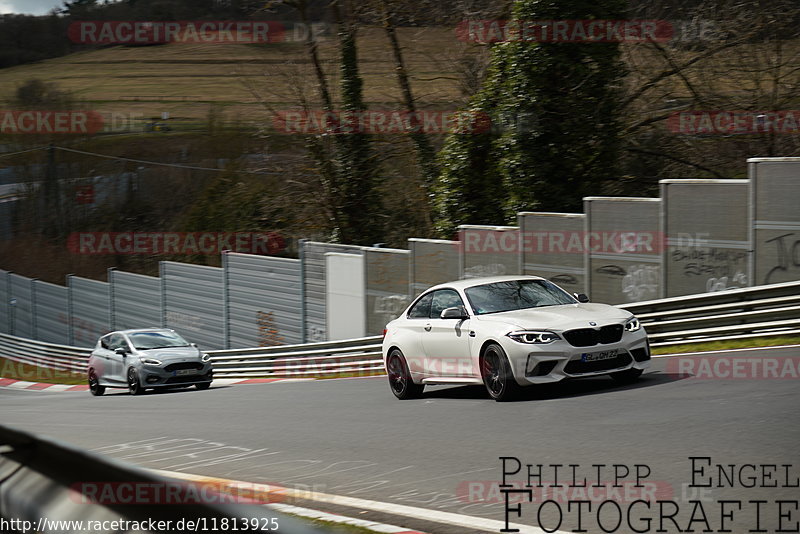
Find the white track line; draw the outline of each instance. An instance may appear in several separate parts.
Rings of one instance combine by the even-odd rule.
[[[273,485],[257,484],[236,480],[160,470],[152,470],[158,474],[176,479],[200,482],[209,481],[222,482],[235,487],[238,485],[246,487],[255,485],[262,486],[270,486],[284,496],[323,503],[378,512],[476,530],[484,530],[488,532],[497,532],[505,528],[505,523],[501,521],[455,513],[433,510],[405,505],[370,500],[366,499],[315,492],[302,491],[291,488]],[[517,528],[521,534],[571,534],[564,531],[547,531],[535,526],[513,523],[509,523],[509,528]]]
[[[275,503],[268,506],[274,509],[292,515],[336,523],[352,525],[373,531],[388,534],[396,534],[416,532],[405,528],[363,519],[353,518],[297,506],[279,503]]]

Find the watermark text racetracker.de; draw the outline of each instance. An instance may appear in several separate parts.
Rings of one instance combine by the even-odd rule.
[[[593,231],[589,232],[573,231],[518,231],[486,230],[478,228],[459,229],[455,245],[462,248],[465,253],[517,253],[521,251],[535,253],[567,253],[582,254],[587,251],[594,253],[622,253],[655,254],[661,252],[665,241],[662,233],[650,231]]]
[[[3,358],[0,362],[0,381],[4,377],[14,377],[19,380],[39,382],[45,382],[52,381],[59,382],[65,379],[74,379],[78,377],[84,378],[84,369],[77,365],[71,371],[69,366],[65,364],[63,369],[57,369],[46,367],[30,365]],[[66,317],[58,317],[59,322],[66,323]],[[76,330],[80,331],[81,327],[85,326],[79,322],[76,326]],[[87,335],[87,339],[93,339],[93,335]]]
[[[324,21],[306,23],[259,20],[185,21],[124,21],[75,21],[68,27],[68,36],[72,42],[93,45],[118,44],[141,45],[174,43],[178,44],[229,43],[255,44],[290,42],[307,42],[311,40],[318,40],[331,33],[330,25]]]
[[[74,254],[99,255],[111,254],[182,255],[215,255],[225,251],[264,255],[272,255],[282,252],[286,246],[284,238],[276,232],[74,232],[67,239],[67,249]]]
[[[94,111],[78,110],[64,110],[60,111],[48,110],[0,110],[0,134],[80,134],[87,135],[97,133],[103,127],[104,121],[102,115]]]
[[[646,42],[667,42],[673,37],[673,25],[666,20],[612,20],[472,20],[462,21],[456,28],[457,37],[462,41],[481,43],[516,42],[571,43],[600,43],[623,42],[635,43]]]
[[[192,482],[171,480],[160,482],[79,482],[71,485],[70,498],[78,504],[97,504],[105,506],[130,505],[150,506],[159,505],[185,505],[200,504],[205,505],[228,504],[263,504],[283,502],[286,500],[286,488],[275,485],[228,481],[212,481]]]
[[[665,372],[685,378],[704,380],[775,380],[800,379],[800,355],[792,356],[771,356],[767,355],[751,356],[723,354],[725,355],[697,355],[675,356],[668,358]]]
[[[283,24],[275,21],[126,21],[75,21],[68,27],[68,36],[73,43],[96,45],[119,44],[135,44],[139,45],[173,43],[200,44],[205,43],[267,43],[282,42],[286,40],[286,32]]]
[[[280,110],[273,115],[273,128],[279,133],[308,135],[331,134],[403,134],[414,133],[437,134],[457,133],[472,134],[489,133],[494,125],[492,119],[487,113],[475,111],[435,110],[422,110],[415,112],[396,110],[368,110],[364,111],[320,110]]]
[[[773,133],[778,134],[800,134],[800,110],[753,111],[735,110],[693,110],[689,111],[672,112],[667,121],[667,127],[671,133],[681,135],[748,135]]]

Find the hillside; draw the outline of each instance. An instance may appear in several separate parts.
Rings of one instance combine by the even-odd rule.
[[[206,118],[210,105],[219,106],[228,119],[269,120],[270,115],[263,104],[279,109],[297,107],[296,91],[305,91],[313,100],[315,84],[304,44],[299,41],[275,44],[176,44],[135,47],[117,46],[74,54],[33,64],[0,70],[0,97],[8,102],[17,87],[29,79],[36,78],[55,83],[91,108],[101,112],[137,113],[152,117],[168,111],[173,118],[194,119]],[[398,32],[417,97],[423,107],[449,109],[463,102],[465,97],[459,86],[462,76],[459,71],[480,48],[459,42],[452,28],[401,28]],[[359,51],[366,101],[373,109],[397,109],[400,98],[393,72],[394,66],[385,34],[378,28],[365,28],[360,33]],[[339,66],[336,60],[335,34],[321,40],[320,50],[327,72],[334,80]]]

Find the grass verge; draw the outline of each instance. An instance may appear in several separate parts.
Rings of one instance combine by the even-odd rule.
[[[5,358],[0,358],[0,378],[12,379],[33,382],[73,385],[83,384],[87,383],[86,376],[82,373],[63,371],[21,363]]]
[[[773,336],[769,337],[762,337],[747,339],[718,341],[710,342],[685,344],[662,347],[653,347],[652,354],[656,355],[708,351],[727,350],[745,348],[753,348],[786,345],[791,345],[800,344],[800,336]]]

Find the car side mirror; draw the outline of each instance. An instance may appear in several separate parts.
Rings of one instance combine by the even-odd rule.
[[[443,319],[465,319],[470,318],[463,306],[457,306],[444,309],[439,316]]]
[[[124,357],[127,356],[127,350],[121,347],[119,347],[114,350],[115,353]]]
[[[582,293],[573,293],[574,297],[581,303],[586,303],[590,302],[589,298],[586,294]]]

